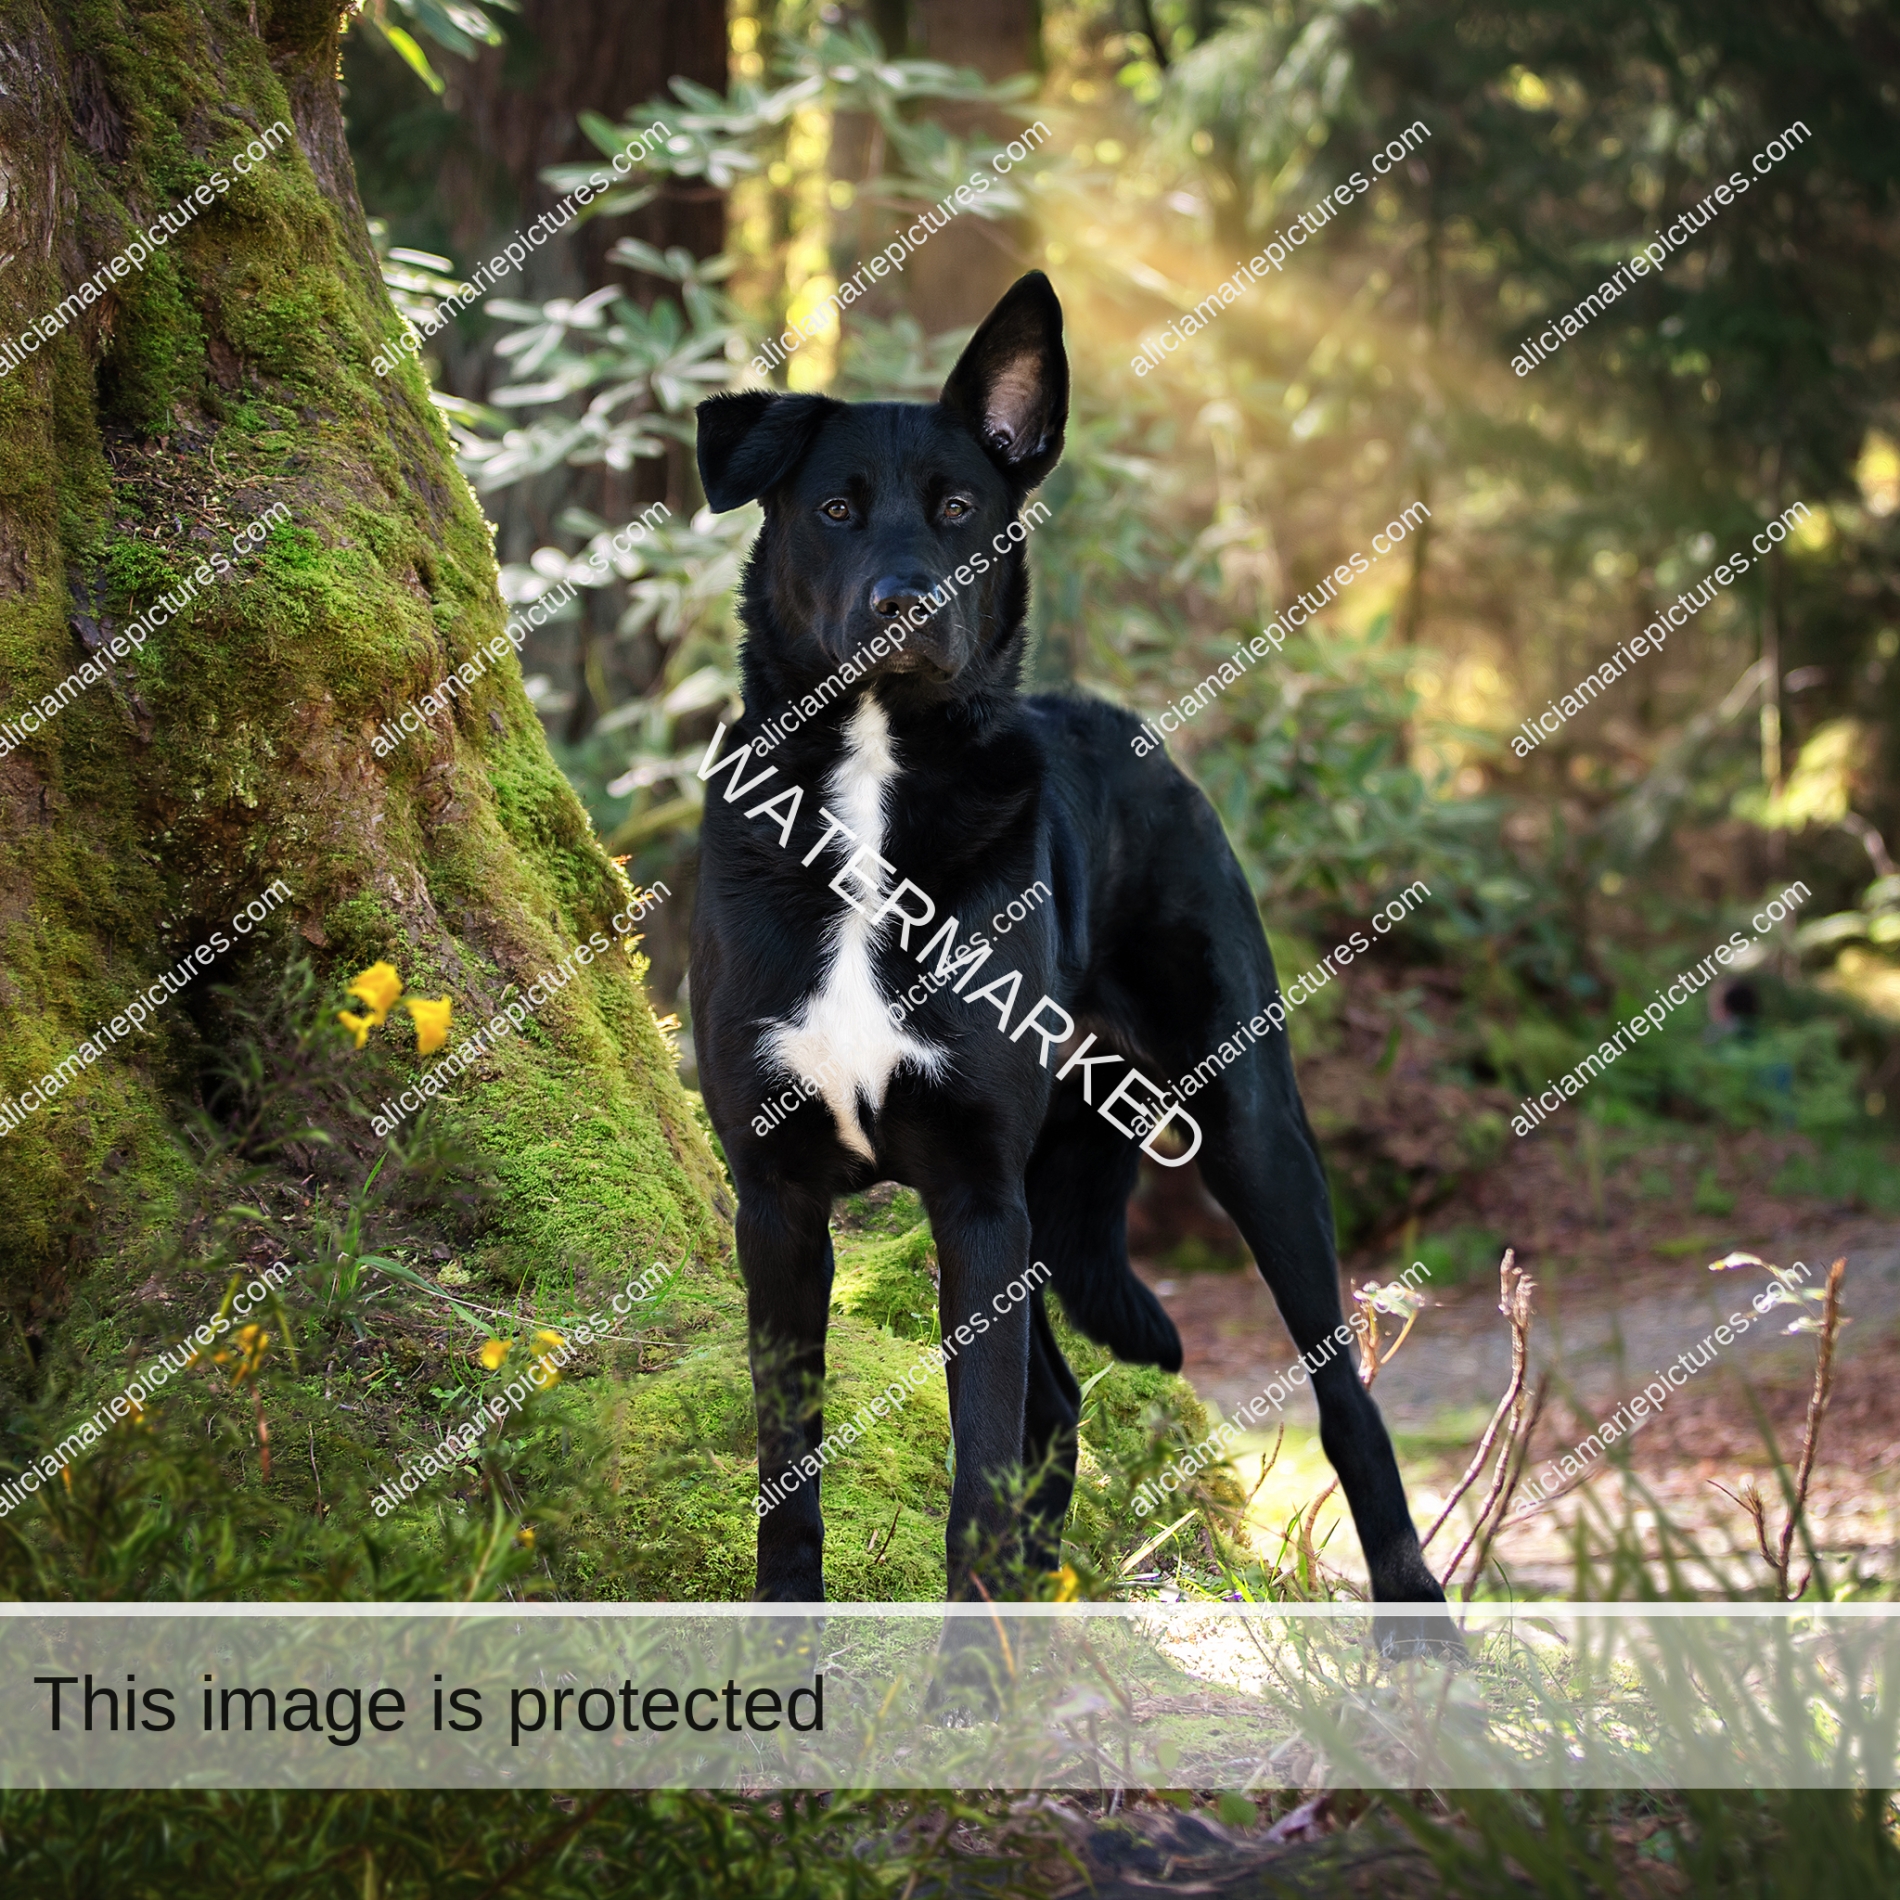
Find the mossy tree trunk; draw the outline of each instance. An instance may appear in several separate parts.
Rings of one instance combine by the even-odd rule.
[[[510,655],[385,759],[371,749],[376,728],[472,657],[504,628],[490,534],[414,363],[382,380],[369,365],[400,329],[379,281],[345,143],[337,90],[339,8],[297,0],[0,0],[0,336],[17,338],[220,170],[232,181],[166,242],[0,380],[0,719],[18,724],[84,664],[100,673],[0,759],[0,1102],[14,1102],[277,879],[292,893],[268,921],[0,1140],[0,1258],[14,1311],[56,1318],[81,1273],[121,1259],[176,1193],[181,1167],[164,1135],[221,1026],[210,985],[255,983],[297,953],[340,982],[378,957],[393,961],[414,990],[455,999],[457,1037],[626,909],[627,888],[550,759]],[[641,988],[638,957],[618,947],[580,975],[444,1097],[498,1159],[503,1235],[524,1252],[724,1253],[718,1173]],[[214,554],[231,562],[139,650],[112,655],[113,638]],[[366,1055],[365,1096],[419,1064],[385,1033]],[[231,157],[280,120],[295,132],[248,176],[232,175]],[[254,552],[232,553],[233,535],[280,502],[289,508]]]

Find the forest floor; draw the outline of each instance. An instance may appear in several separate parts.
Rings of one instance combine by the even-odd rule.
[[[1809,1509],[1832,1587],[1890,1592],[1900,1551],[1900,1382],[1891,1375],[1900,1334],[1900,1221],[1770,1190],[1801,1138],[1763,1132],[1741,1136],[1686,1129],[1603,1156],[1572,1142],[1536,1138],[1467,1186],[1429,1225],[1459,1235],[1460,1255],[1419,1243],[1347,1260],[1348,1283],[1394,1279],[1414,1251],[1436,1261],[1426,1312],[1374,1388],[1400,1455],[1416,1521],[1430,1525],[1467,1463],[1510,1374],[1510,1332],[1498,1309],[1497,1257],[1508,1244],[1536,1282],[1531,1369],[1552,1376],[1528,1471],[1537,1474],[1767,1284],[1757,1269],[1712,1275],[1707,1263],[1739,1247],[1783,1266],[1805,1261],[1818,1287],[1836,1257],[1847,1258],[1837,1378],[1820,1445]],[[1778,1492],[1750,1391],[1790,1464],[1798,1455],[1815,1362],[1812,1339],[1786,1337],[1779,1313],[1717,1353],[1629,1441],[1629,1477],[1606,1457],[1571,1495],[1508,1521],[1492,1550],[1512,1590],[1542,1596],[1603,1595],[1576,1563],[1579,1519],[1600,1551],[1621,1524],[1654,1560],[1664,1547],[1659,1511],[1704,1554],[1684,1568],[1687,1582],[1710,1595],[1760,1594],[1769,1577],[1744,1512],[1724,1494],[1759,1481],[1779,1525]],[[1186,1374],[1209,1405],[1229,1413],[1293,1364],[1295,1351],[1254,1269],[1182,1272],[1137,1257],[1137,1269],[1161,1297],[1183,1335]],[[1286,1437],[1263,1479],[1273,1435],[1249,1434],[1236,1459],[1263,1551],[1273,1555],[1288,1524],[1330,1482],[1310,1394],[1302,1388],[1286,1406]],[[1362,1584],[1358,1544],[1336,1493],[1318,1515],[1314,1539],[1329,1567]],[[1480,1483],[1427,1555],[1440,1567],[1468,1525]]]

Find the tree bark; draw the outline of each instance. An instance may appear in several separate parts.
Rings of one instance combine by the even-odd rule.
[[[722,94],[729,80],[724,0],[672,0],[664,7],[631,8],[604,0],[524,0],[519,13],[497,15],[507,42],[469,61],[443,56],[444,104],[458,117],[460,137],[431,160],[430,197],[448,224],[450,251],[468,269],[555,205],[559,194],[541,176],[550,166],[597,161],[601,156],[577,123],[586,111],[620,124],[647,101],[668,99],[671,79],[681,76]],[[655,200],[632,214],[570,226],[536,248],[502,293],[522,302],[579,297],[610,282],[623,283],[642,307],[677,291],[606,256],[623,235],[708,258],[724,247],[725,194],[703,180],[665,179]],[[604,467],[552,469],[493,497],[501,559],[519,562],[556,537],[552,525],[574,504],[616,523],[663,499],[684,519],[697,499],[690,454],[678,445],[621,473]],[[603,712],[594,683],[603,679],[614,703],[649,689],[665,658],[650,638],[621,644],[614,633],[626,596],[613,586],[584,595],[579,619],[532,637],[523,659],[530,672],[546,669],[570,684],[573,695],[563,737],[577,743]],[[432,342],[447,393],[480,402],[513,378],[512,367],[450,325]],[[352,40],[350,69],[369,82],[371,62],[393,68],[394,56]],[[381,96],[389,73],[377,71],[363,96]],[[416,85],[404,69],[395,83]]]
[[[928,333],[976,325],[1032,260],[1027,253],[1028,233],[1020,221],[957,219],[918,253],[907,271],[911,310]],[[955,66],[973,67],[992,83],[1040,68],[1039,11],[1035,0],[918,0],[919,55]],[[1018,117],[980,107],[946,107],[933,114],[947,131],[966,138],[978,130],[1007,142],[1021,127]]]
[[[721,94],[727,87],[728,54],[724,0],[669,0],[665,6],[630,7],[607,0],[523,0],[516,43],[486,52],[473,61],[450,61],[446,100],[471,128],[475,154],[505,173],[515,189],[517,221],[526,226],[558,197],[540,176],[550,166],[596,159],[599,153],[578,127],[579,114],[592,111],[617,124],[647,100],[669,98],[669,81],[680,75]],[[681,245],[699,258],[715,254],[724,245],[724,193],[702,181],[668,179],[654,202],[610,226],[589,221],[548,261],[548,279],[531,278],[536,298],[577,293],[616,279],[632,280],[643,305],[661,288],[655,282],[605,260],[618,237],[631,234],[661,249]],[[479,170],[447,169],[442,184],[449,203],[461,208],[456,233],[474,255],[491,233]]]
[[[65,0],[0,0],[0,338],[17,338],[276,121],[295,135],[90,303],[0,382],[0,719],[15,724],[86,663],[102,671],[0,758],[0,1109],[31,1088],[277,879],[290,899],[0,1139],[1,1284],[10,1306],[56,1317],[82,1271],[127,1259],[178,1183],[166,1134],[222,1029],[215,984],[254,988],[299,952],[339,983],[381,956],[417,991],[455,1000],[452,1044],[625,909],[626,888],[552,761],[508,654],[383,759],[371,748],[376,729],[476,655],[504,626],[491,536],[414,362],[378,379],[370,361],[401,329],[378,278],[346,145],[337,89],[338,7],[308,0],[173,0],[160,10]],[[495,1157],[504,1184],[496,1238],[518,1250],[724,1251],[717,1174],[640,985],[641,959],[616,946],[538,1009],[535,1035],[513,1035],[443,1092],[450,1114]],[[232,561],[136,653],[111,641],[215,552]],[[363,1056],[361,1094],[371,1100],[428,1067],[381,1038]],[[566,1193],[577,1108],[612,1131],[592,1144],[585,1193]],[[233,534],[280,502],[290,510],[255,553],[230,553]],[[113,1303],[110,1271],[91,1276],[95,1306]]]

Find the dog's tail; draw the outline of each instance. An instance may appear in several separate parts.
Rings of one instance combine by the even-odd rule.
[[[1138,1279],[1124,1257],[1106,1263],[1098,1257],[1085,1262],[1072,1259],[1056,1261],[1052,1281],[1068,1318],[1085,1336],[1109,1349],[1119,1360],[1136,1364],[1151,1364],[1171,1373],[1180,1371],[1183,1355],[1178,1330],[1152,1291]]]

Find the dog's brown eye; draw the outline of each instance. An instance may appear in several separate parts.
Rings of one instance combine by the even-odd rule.
[[[950,520],[960,520],[971,512],[970,504],[958,498],[952,498],[945,503],[944,512]]]
[[[822,505],[820,512],[826,518],[835,522],[841,522],[850,518],[850,505],[842,499],[833,499]]]

